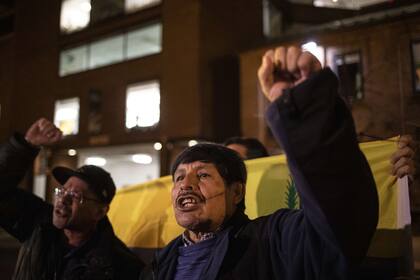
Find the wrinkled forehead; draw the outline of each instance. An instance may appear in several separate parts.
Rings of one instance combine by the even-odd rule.
[[[63,186],[66,190],[70,190],[85,193],[92,193],[87,182],[80,178],[75,176],[73,176],[69,178]]]

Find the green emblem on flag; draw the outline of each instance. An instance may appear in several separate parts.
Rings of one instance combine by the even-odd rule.
[[[287,179],[286,191],[285,195],[286,195],[285,199],[285,203],[289,209],[298,209],[299,207],[299,201],[297,192],[296,188],[295,183],[291,175],[290,175],[288,181]]]

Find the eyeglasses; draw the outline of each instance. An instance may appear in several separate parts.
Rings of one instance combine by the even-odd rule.
[[[102,203],[101,201],[97,199],[84,196],[83,193],[79,192],[77,192],[70,190],[66,190],[64,187],[60,186],[59,186],[54,189],[54,193],[56,197],[62,199],[67,196],[71,198],[72,202],[76,202],[80,204],[83,204],[84,201],[88,201],[89,200],[97,202]]]

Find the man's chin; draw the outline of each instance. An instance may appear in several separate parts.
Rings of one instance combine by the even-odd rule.
[[[53,224],[56,228],[61,229],[67,228],[66,227],[68,222],[67,219],[60,218],[56,217],[53,217]]]
[[[185,229],[195,232],[205,232],[209,231],[211,223],[211,221],[210,220],[204,221],[196,217],[192,217],[189,215],[182,214],[184,215],[176,215],[176,219],[178,224],[179,225]]]
[[[176,214],[176,220],[178,224],[179,225],[184,228],[189,229],[190,227],[194,227],[195,225],[199,224],[199,219],[192,217],[192,215],[189,215],[184,213],[180,214],[178,214],[180,213]]]

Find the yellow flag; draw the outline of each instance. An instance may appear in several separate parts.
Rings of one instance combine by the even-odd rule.
[[[177,225],[173,212],[170,193],[172,188],[172,181],[170,175],[142,184],[132,186],[117,192],[113,201],[108,215],[112,223],[117,236],[130,247],[154,249],[163,247],[184,230]],[[248,179],[246,187],[246,214],[252,219],[269,214],[280,208],[299,208],[299,200],[293,180],[287,167],[285,155],[280,155],[246,161],[248,173]],[[375,178],[379,196],[380,208],[378,230],[397,230],[405,226],[398,220],[402,218],[398,214],[401,207],[409,207],[409,205],[399,205],[398,201],[402,191],[397,186],[395,177],[390,175],[390,157],[396,149],[395,138],[388,141],[378,141],[360,144],[361,148],[367,158]],[[383,245],[380,253],[374,253],[378,250],[370,250],[371,255],[396,255],[396,249],[389,253],[384,253]]]

